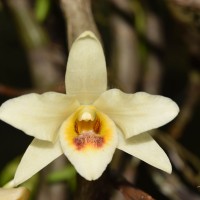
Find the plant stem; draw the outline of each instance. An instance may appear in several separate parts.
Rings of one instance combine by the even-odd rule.
[[[82,178],[79,174],[77,179],[78,181],[78,185],[76,193],[75,200],[109,200],[112,193],[112,188],[110,180],[110,178],[108,175],[108,169],[107,169],[100,178],[94,181],[88,181],[83,178]]]
[[[100,40],[100,36],[99,34],[95,23],[94,20],[91,8],[91,0],[61,0],[61,7],[66,18],[66,24],[68,35],[68,44],[69,48],[70,48],[73,41],[83,32],[87,30],[89,30],[95,33]]]

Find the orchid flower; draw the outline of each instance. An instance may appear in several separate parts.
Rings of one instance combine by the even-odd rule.
[[[79,174],[88,180],[93,180],[98,179],[111,161],[116,148],[117,148],[140,159],[153,166],[170,173],[171,171],[171,165],[167,156],[161,148],[155,141],[146,131],[157,128],[171,121],[178,114],[179,109],[175,102],[168,98],[161,96],[148,94],[144,92],[140,92],[133,94],[127,94],[117,89],[113,89],[107,90],[107,76],[105,59],[102,47],[99,41],[92,32],[86,31],[79,36],[72,45],[69,55],[67,65],[67,70],[65,79],[67,95],[54,92],[48,92],[41,95],[37,94],[28,94],[9,100],[2,105],[0,109],[0,119],[23,131],[29,135],[35,137],[27,149],[17,169],[14,179],[14,185],[17,186],[28,179],[61,155],[65,154],[68,159],[72,163]]]

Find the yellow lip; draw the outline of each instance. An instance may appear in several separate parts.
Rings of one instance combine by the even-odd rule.
[[[64,125],[63,132],[64,130],[64,140],[66,141],[66,145],[71,145],[75,149],[79,151],[81,150],[82,151],[90,149],[96,150],[104,147],[112,138],[115,131],[115,126],[113,122],[108,116],[103,113],[99,111],[93,106],[80,106],[66,121]]]

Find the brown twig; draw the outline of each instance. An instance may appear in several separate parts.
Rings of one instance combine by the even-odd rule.
[[[19,96],[26,94],[33,93],[37,93],[41,94],[45,92],[49,92],[45,89],[21,89],[13,87],[12,87],[5,85],[0,85],[0,95],[6,96],[11,98]],[[49,91],[53,91],[61,93],[65,93],[65,86],[63,82],[59,84],[54,87],[50,88]]]
[[[109,170],[107,169],[102,175],[100,178],[94,181],[88,181],[84,179],[79,175],[78,176],[78,185],[75,197],[75,200],[109,200],[112,193],[112,189],[113,189],[111,184],[109,174]]]
[[[16,97],[24,94],[29,93],[27,89],[19,89],[12,87],[4,85],[0,85],[0,94],[4,96],[11,97]]]
[[[115,188],[120,191],[121,194],[123,194],[123,199],[130,200],[153,200],[155,199],[148,194],[141,190],[136,188],[128,181],[122,176],[114,172],[113,172],[111,176],[112,176],[112,181]]]
[[[100,36],[95,23],[94,20],[91,8],[91,0],[61,0],[61,8],[63,11],[64,15],[66,19],[66,24],[68,35],[68,44],[69,48],[70,48],[73,41],[83,32],[87,30],[91,30],[93,32],[100,38]]]
[[[169,0],[172,2],[176,4],[181,6],[186,7],[197,9],[200,9],[200,1],[198,0]]]

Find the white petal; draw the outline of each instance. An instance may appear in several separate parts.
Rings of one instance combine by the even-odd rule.
[[[129,139],[125,139],[122,133],[119,130],[119,143],[118,148],[129,154],[136,157],[153,166],[169,173],[171,173],[172,169],[171,164],[167,156],[163,150],[148,133],[143,133],[139,135],[133,137]]]
[[[102,174],[110,162],[112,158],[118,142],[118,135],[116,131],[116,127],[113,121],[111,120],[105,115],[102,112],[98,117],[100,116],[101,129],[99,133],[96,135],[89,134],[92,132],[84,132],[84,134],[79,134],[75,133],[73,121],[74,115],[70,116],[63,124],[60,130],[60,140],[63,151],[69,160],[74,166],[78,173],[86,179],[89,180],[94,180],[99,178]]]
[[[77,38],[73,44],[69,54],[67,66],[66,79],[66,90],[68,94],[72,95],[76,95],[79,101],[83,104],[89,104],[95,100],[100,94],[106,90],[107,86],[107,76],[105,59],[102,47],[100,43],[93,33],[89,31],[86,31]]]
[[[168,98],[162,96],[156,95],[151,95],[144,92],[140,92],[133,94],[127,94],[120,91],[121,90],[113,89],[105,92],[95,101],[93,105],[103,112],[107,114],[110,118],[114,120],[115,122],[120,128],[125,135],[126,138],[128,138],[138,134],[152,129],[157,128],[167,123],[173,119],[179,113],[179,109],[175,102]]]
[[[63,154],[63,152],[60,146],[59,140],[55,143],[54,144],[50,142],[34,139],[27,149],[25,153],[22,158],[22,159],[17,169],[14,179],[14,185],[16,186],[24,182],[42,169],[50,163],[61,155]]]
[[[3,200],[28,200],[29,196],[29,192],[26,188],[22,187],[18,187],[20,188],[5,189],[1,189],[0,187],[0,199]]]
[[[0,108],[0,119],[13,126],[23,131],[27,134],[35,137],[42,140],[52,141],[55,139],[56,133],[58,133],[59,128],[62,123],[79,105],[78,101],[73,97],[69,97],[63,94],[52,92],[48,92],[41,95],[37,94],[30,94],[19,97],[6,101]]]

